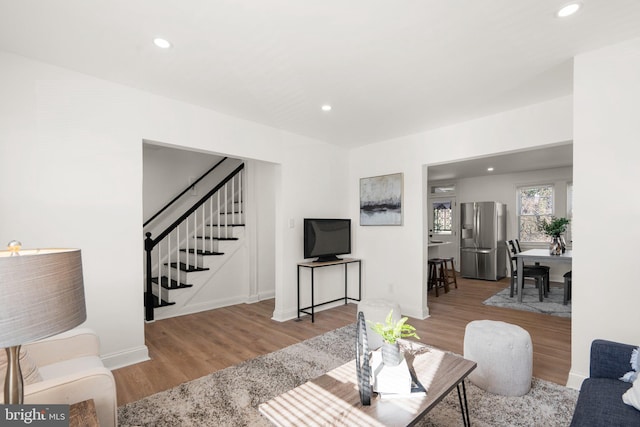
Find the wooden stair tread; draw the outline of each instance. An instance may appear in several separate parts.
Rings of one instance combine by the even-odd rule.
[[[187,252],[193,255],[195,250],[195,254],[199,255],[208,256],[220,256],[225,254],[222,252],[218,252],[205,250],[197,249],[199,250],[189,249],[188,251],[185,249],[180,249],[181,252]]]
[[[153,295],[153,304],[154,308],[164,307],[167,306],[173,305],[176,303],[174,302],[168,302],[163,300],[159,300],[157,296]],[[146,291],[145,293],[145,300],[146,298]]]
[[[160,285],[164,288],[169,290],[173,289],[177,289],[188,288],[194,286],[191,284],[184,284],[177,281],[173,279],[169,282],[169,278],[165,276],[162,276]],[[153,276],[152,281],[154,283],[158,283],[158,278]]]
[[[221,237],[201,236],[197,236],[194,238],[199,239],[211,240],[230,241],[235,241],[239,240],[238,238],[234,237],[227,238]]]
[[[206,271],[210,268],[191,266],[187,266],[187,264],[182,262],[178,263],[177,262],[173,262],[171,263],[166,263],[163,265],[168,265],[174,268],[178,268],[181,270],[179,271],[188,272]]]

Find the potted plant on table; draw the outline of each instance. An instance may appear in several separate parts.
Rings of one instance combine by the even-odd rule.
[[[550,221],[542,220],[539,224],[538,229],[553,238],[550,248],[550,253],[553,255],[559,255],[565,252],[566,248],[566,244],[562,235],[562,234],[566,232],[567,225],[571,222],[569,219],[562,217],[552,217]]]
[[[373,331],[380,335],[383,339],[382,354],[383,363],[388,366],[397,366],[402,360],[399,347],[398,339],[412,337],[419,338],[414,327],[405,322],[409,319],[405,316],[395,323],[393,320],[393,310],[391,310],[387,316],[384,323],[376,322],[369,322]]]

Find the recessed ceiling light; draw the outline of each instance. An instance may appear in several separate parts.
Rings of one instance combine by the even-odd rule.
[[[557,15],[558,17],[562,18],[570,16],[576,13],[580,8],[581,7],[581,3],[577,2],[573,2],[565,5],[561,8],[558,10]]]
[[[331,105],[326,104],[321,107],[322,111],[323,111],[327,112],[332,110],[332,109]]]
[[[171,43],[165,39],[161,38],[155,38],[153,41],[154,44],[158,47],[163,49],[167,49],[171,47]]]
[[[487,171],[491,172],[494,171],[494,168],[492,167],[489,167],[488,166]]]

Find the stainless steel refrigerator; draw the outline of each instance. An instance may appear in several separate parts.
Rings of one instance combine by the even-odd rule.
[[[460,204],[460,222],[461,226],[460,239],[460,269],[462,277],[489,280],[498,280],[506,276],[506,205],[498,202],[472,202]]]

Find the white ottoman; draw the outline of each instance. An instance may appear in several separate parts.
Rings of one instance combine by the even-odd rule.
[[[382,347],[383,341],[379,334],[375,333],[371,328],[369,321],[376,323],[377,322],[384,323],[385,319],[392,309],[393,313],[392,317],[394,321],[399,321],[401,318],[400,306],[396,303],[380,299],[366,299],[368,300],[363,300],[358,303],[358,312],[362,311],[367,322],[367,335],[369,347],[372,350]]]
[[[464,358],[477,362],[477,367],[469,376],[470,381],[477,386],[491,393],[507,396],[522,396],[530,390],[532,374],[532,343],[529,333],[521,327],[500,321],[480,320],[468,323],[465,330],[464,343]]]

